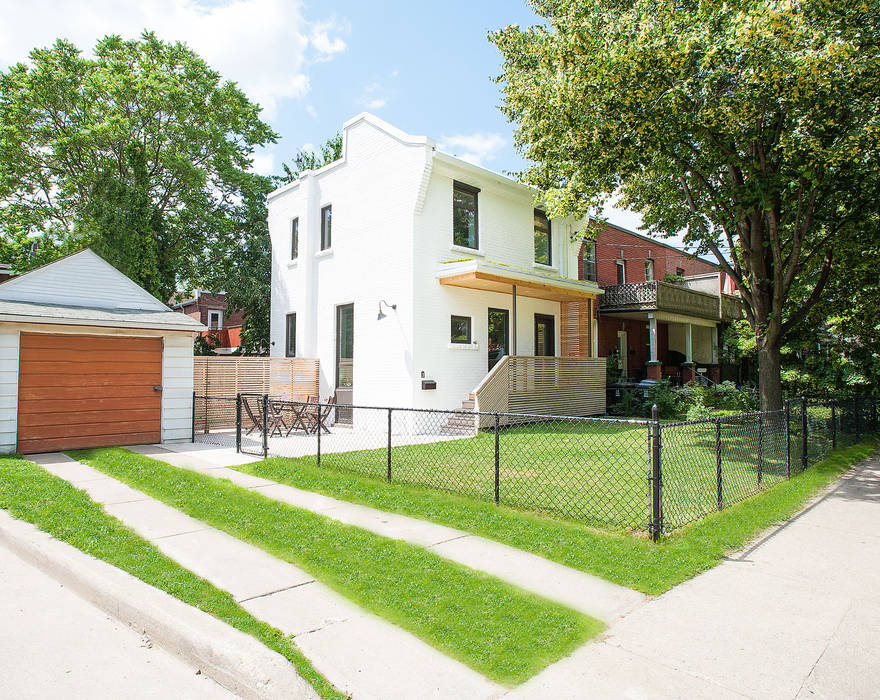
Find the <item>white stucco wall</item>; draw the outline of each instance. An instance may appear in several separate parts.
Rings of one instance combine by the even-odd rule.
[[[0,323],[0,453],[15,452],[17,437],[19,341],[21,331],[59,334],[124,336],[131,337],[163,337],[163,352],[161,420],[161,438],[163,442],[182,442],[191,440],[193,376],[193,334],[189,332],[107,328],[87,326],[65,326],[45,324],[28,324]]]

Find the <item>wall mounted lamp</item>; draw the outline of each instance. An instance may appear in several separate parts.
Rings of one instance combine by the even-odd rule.
[[[397,304],[390,304],[384,300],[380,300],[378,313],[377,320],[381,320],[387,316],[383,313],[382,308],[383,304],[388,308],[392,310],[397,310]]]

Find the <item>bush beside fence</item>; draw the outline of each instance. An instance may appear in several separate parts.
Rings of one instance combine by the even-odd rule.
[[[244,394],[237,397],[194,397],[194,441],[233,447],[245,454],[291,458],[291,469],[300,463],[366,475],[395,482],[429,487],[603,526],[645,532],[657,538],[774,485],[815,463],[836,446],[854,442],[878,427],[877,401],[872,397],[836,399],[810,397],[787,402],[783,411],[747,413],[688,421],[636,420],[332,405],[284,400],[264,395]]]

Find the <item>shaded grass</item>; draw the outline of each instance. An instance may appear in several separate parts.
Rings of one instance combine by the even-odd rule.
[[[649,594],[659,594],[720,562],[726,553],[738,548],[770,526],[786,519],[799,510],[807,500],[854,464],[874,453],[880,446],[880,440],[872,440],[838,451],[804,471],[754,496],[692,524],[654,544],[646,539],[599,530],[586,525],[415,486],[387,483],[377,479],[315,467],[300,460],[276,458],[235,467],[240,471],[337,498],[431,521],[487,537]]]
[[[15,457],[1,457],[0,462],[0,507],[19,519],[29,522],[56,538],[114,566],[253,637],[286,658],[323,698],[340,699],[347,697],[328,682],[281,631],[257,619],[238,605],[230,594],[212,585],[181,566],[104,511],[83,492],[31,462]]]
[[[358,604],[400,626],[493,679],[509,684],[522,682],[600,632],[604,627],[599,621],[516,588],[496,578],[443,559],[426,550],[401,541],[389,539],[265,497],[224,480],[185,470],[121,448],[71,452],[72,456],[192,516],[298,566]]]

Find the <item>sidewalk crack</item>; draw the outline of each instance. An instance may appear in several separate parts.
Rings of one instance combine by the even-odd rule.
[[[267,597],[275,594],[304,586],[315,582],[315,580],[314,579],[303,582],[261,594],[256,595],[246,598],[240,599],[236,602],[242,603],[261,598]]]

